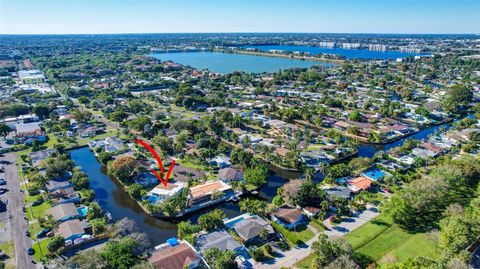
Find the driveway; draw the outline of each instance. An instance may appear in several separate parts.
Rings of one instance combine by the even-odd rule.
[[[347,234],[366,223],[380,214],[378,208],[373,206],[367,206],[367,209],[362,212],[354,214],[353,216],[345,219],[339,224],[335,226],[332,226],[329,221],[325,221],[324,224],[329,230],[324,232],[328,237],[343,236]]]
[[[28,224],[25,218],[25,214],[22,209],[23,205],[23,194],[20,190],[20,180],[17,167],[15,162],[17,155],[16,153],[6,153],[0,160],[8,162],[10,164],[2,164],[5,169],[5,178],[7,182],[7,188],[10,190],[5,194],[8,200],[7,211],[10,217],[11,237],[13,239],[15,250],[16,268],[37,268],[32,262],[32,257],[27,255],[26,250],[27,249],[32,246],[30,238],[26,237],[26,232],[28,229]]]

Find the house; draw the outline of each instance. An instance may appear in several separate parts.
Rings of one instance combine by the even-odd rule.
[[[391,157],[398,162],[401,163],[408,165],[411,165],[415,163],[415,157],[410,155],[401,155],[403,156],[395,157],[389,156]]]
[[[162,200],[167,199],[181,192],[185,185],[185,183],[179,182],[177,183],[168,183],[166,187],[163,183],[162,183],[153,188],[148,194],[150,196],[155,196]]]
[[[258,215],[250,214],[247,213],[237,217],[225,222],[226,226],[235,231],[239,236],[242,240],[244,244],[251,244],[257,242],[263,242],[272,238],[275,236],[275,232],[269,223]],[[261,234],[264,229],[267,233],[267,238],[262,238]]]
[[[211,201],[212,201],[212,194],[218,193],[218,197],[224,198],[226,193],[231,192],[231,186],[221,181],[214,181],[212,182],[207,182],[190,188],[188,198],[188,205],[191,206],[197,205]]]
[[[350,188],[343,186],[336,186],[329,188],[325,189],[326,193],[332,198],[342,198],[348,200],[350,199],[352,195],[352,190],[351,192]]]
[[[0,120],[1,123],[5,123],[11,130],[15,130],[16,129],[16,125],[18,124],[27,123],[36,122],[40,119],[34,114],[24,114],[26,115],[22,115],[15,117],[9,117],[5,118],[2,120]]]
[[[79,219],[73,219],[75,220],[70,220],[60,223],[57,231],[56,234],[63,237],[66,240],[74,240],[81,237],[86,234],[84,227],[84,226],[81,221],[77,220]]]
[[[315,217],[322,211],[319,208],[310,206],[308,206],[303,208],[302,207],[302,211],[308,216],[311,217]]]
[[[231,165],[230,158],[225,156],[215,156],[215,157],[210,159],[208,162],[209,164],[213,166],[217,166],[219,168],[223,168],[230,167]]]
[[[420,148],[414,148],[411,153],[415,156],[421,158],[425,158],[434,157],[438,155],[436,153],[426,149]]]
[[[202,263],[202,259],[197,251],[186,241],[179,241],[175,238],[171,238],[165,243],[161,245],[155,247],[148,259],[148,261],[154,269],[191,269],[200,267]]]
[[[50,193],[49,195],[51,196],[53,201],[57,204],[70,203],[78,203],[80,202],[80,198],[79,194],[74,191],[72,187],[67,187],[69,188],[60,189]]]
[[[53,220],[57,221],[58,222],[63,222],[69,220],[80,218],[80,215],[74,203],[63,203],[65,204],[60,204],[51,208],[47,210],[47,214],[52,216]]]
[[[58,179],[60,180],[51,180],[47,182],[46,186],[46,190],[49,192],[55,192],[55,191],[68,188],[72,186],[70,182],[68,180],[62,179]]]
[[[285,205],[275,209],[272,213],[272,220],[278,223],[284,227],[289,230],[294,229],[298,226],[304,224],[305,218],[305,216],[302,211],[295,207],[292,207]]]
[[[39,70],[21,70],[19,71],[18,72],[18,76],[21,82],[25,84],[29,84],[42,83],[45,81],[45,77],[41,71]]]
[[[204,252],[209,249],[216,248],[221,251],[232,250],[237,252],[242,252],[245,248],[231,236],[227,231],[223,230],[218,230],[205,234],[199,235],[196,240],[197,249],[200,249],[200,252]]]
[[[218,172],[219,175],[218,176],[219,180],[226,182],[237,181],[242,181],[244,178],[244,171],[239,169],[231,168],[223,168],[225,169],[220,169]]]
[[[39,166],[44,160],[50,158],[50,157],[58,155],[58,151],[55,149],[48,149],[46,150],[42,150],[33,152],[29,154],[32,166],[35,167]]]
[[[420,143],[419,148],[421,148],[432,152],[436,155],[435,156],[443,152],[442,148],[437,145],[433,143],[426,142],[421,144]]]
[[[348,181],[348,187],[354,192],[358,192],[362,190],[368,190],[371,186],[373,182],[372,180],[362,176],[355,178]]]
[[[291,151],[288,149],[281,147],[277,147],[277,149],[276,147],[274,152],[276,156],[277,155],[281,157],[286,157]]]

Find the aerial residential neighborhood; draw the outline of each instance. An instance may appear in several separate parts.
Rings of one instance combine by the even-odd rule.
[[[426,268],[450,269],[480,268],[480,39],[478,35],[478,3],[440,1],[432,5],[440,11],[461,8],[467,23],[454,14],[443,14],[448,23],[419,19],[430,12],[430,6],[420,0],[410,18],[421,30],[413,31],[410,23],[398,23],[410,6],[397,0],[373,5],[370,1],[319,3],[302,0],[302,7],[283,1],[231,1],[235,8],[210,0],[188,4],[138,0],[135,6],[122,1],[85,2],[46,0],[39,9],[42,14],[59,15],[69,28],[55,28],[24,0],[25,9],[12,2],[0,4],[0,200],[0,268],[133,268],[164,269],[209,268],[213,269],[250,268],[377,268],[381,269]],[[342,11],[357,12],[363,3],[370,8],[365,14],[386,14],[383,9],[393,5],[401,11],[378,23],[358,13],[363,25],[351,21]],[[144,14],[163,9],[161,22],[156,16],[139,16],[139,7]],[[73,14],[75,8],[90,18],[95,27]],[[122,20],[107,22],[105,18],[118,18],[116,14],[128,17],[132,28]],[[24,23],[25,13],[38,20],[38,25]],[[332,20],[327,28],[313,11]],[[192,18],[179,17],[179,7]],[[296,7],[303,16],[289,10]],[[264,12],[259,18],[256,9]],[[105,17],[96,17],[101,10]]]

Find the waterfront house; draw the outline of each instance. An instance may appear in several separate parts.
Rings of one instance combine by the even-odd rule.
[[[167,239],[167,242],[161,245],[155,247],[148,258],[148,261],[154,269],[190,269],[199,268],[202,264],[202,259],[199,253],[186,241],[179,241],[175,238]]]
[[[227,231],[223,230],[218,230],[205,234],[199,235],[196,239],[196,246],[202,253],[209,249],[216,248],[222,251],[231,250],[240,253],[244,251],[244,247],[231,236]]]
[[[307,207],[303,207],[302,210],[305,214],[306,216],[311,217],[316,217],[321,212],[320,208],[309,206],[305,206]]]
[[[362,190],[368,190],[372,185],[373,181],[370,179],[369,179],[362,176],[349,180],[348,181],[348,186],[352,191],[353,192],[358,192]]]
[[[284,227],[285,228],[290,230],[294,229],[298,226],[299,226],[303,225],[306,218],[302,211],[295,207],[287,206],[289,205],[284,205],[273,210],[272,215],[271,213],[272,219],[272,220],[278,223]]]
[[[226,182],[237,181],[242,181],[244,178],[244,174],[243,170],[232,168],[223,168],[225,169],[220,169],[218,172],[218,176],[219,180]]]
[[[71,187],[71,183],[68,180],[64,179],[58,179],[54,180],[51,180],[47,182],[46,186],[46,190],[51,193],[52,192],[54,192],[58,190],[65,189]]]
[[[79,203],[80,201],[80,197],[78,193],[74,191],[72,187],[67,187],[69,188],[61,189],[57,190],[49,193],[50,196],[55,204],[72,203]]]
[[[193,206],[198,205],[212,201],[220,199],[224,199],[227,193],[231,192],[231,186],[219,180],[219,181],[208,182],[201,184],[195,186],[190,188],[188,198],[188,205]]]
[[[162,200],[167,199],[181,192],[184,187],[185,183],[180,182],[176,183],[168,183],[166,187],[163,183],[159,184],[151,190],[148,194],[150,196],[154,196],[158,198],[156,199]]]
[[[70,240],[74,241],[76,239],[81,237],[86,234],[83,223],[77,219],[73,219],[75,220],[70,220],[60,223],[56,234],[63,237],[66,240]]]
[[[47,210],[47,214],[52,216],[53,220],[57,221],[58,222],[63,222],[69,220],[80,218],[80,215],[74,203],[63,203],[65,204],[60,204],[51,208]]]
[[[275,232],[269,223],[258,215],[251,214],[247,213],[229,220],[225,222],[226,226],[235,231],[239,236],[244,244],[248,245],[259,242],[260,243],[275,237]],[[267,233],[266,238],[262,238],[261,234],[264,229]]]
[[[390,155],[390,157],[394,159],[396,161],[403,164],[409,165],[413,165],[415,162],[415,157],[410,155],[403,155],[396,157]]]
[[[153,174],[150,172],[146,172],[139,175],[135,178],[135,183],[143,186],[144,187],[154,185],[159,183],[159,181],[157,177]]]
[[[411,153],[415,156],[420,158],[425,159],[431,157],[433,158],[434,157],[437,155],[436,153],[429,150],[428,150],[421,148],[413,148]]]

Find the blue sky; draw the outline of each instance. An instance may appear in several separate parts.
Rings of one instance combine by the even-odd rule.
[[[203,32],[285,32],[402,33],[480,33],[480,0],[222,0],[48,0],[0,0],[0,34],[23,34],[140,33]]]

